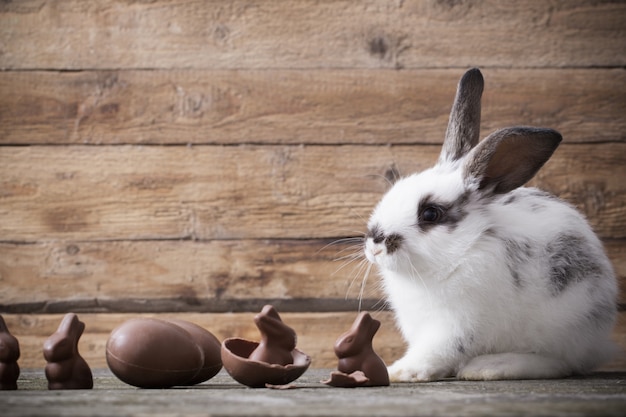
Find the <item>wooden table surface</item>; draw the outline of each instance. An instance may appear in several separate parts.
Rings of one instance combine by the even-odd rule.
[[[348,389],[331,388],[320,383],[331,370],[311,369],[293,384],[298,388],[289,390],[251,389],[238,384],[223,371],[209,381],[192,387],[152,390],[134,388],[118,380],[107,370],[94,370],[94,390],[66,391],[47,391],[47,382],[41,370],[24,370],[20,378],[17,391],[0,391],[0,408],[2,416],[183,416],[218,415],[222,416],[265,415],[345,416],[456,415],[460,416],[517,415],[584,415],[623,416],[626,409],[626,373],[598,373],[587,377],[542,381],[518,381],[472,382],[450,380],[424,384],[393,384],[389,387]]]

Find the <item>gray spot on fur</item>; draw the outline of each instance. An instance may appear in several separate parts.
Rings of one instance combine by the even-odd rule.
[[[602,268],[595,258],[594,253],[589,252],[588,244],[582,236],[569,234],[562,234],[547,245],[546,250],[548,254],[550,267],[549,278],[550,291],[553,296],[557,296],[561,293],[569,286],[582,281],[589,277],[598,276],[602,274]]]
[[[391,254],[395,252],[400,246],[403,240],[402,236],[401,236],[397,234],[392,234],[385,239],[385,244],[387,251],[388,254]]]
[[[491,228],[488,228],[482,232],[482,236],[492,238],[497,238],[498,236],[498,232],[494,229],[496,228],[489,227]]]
[[[562,199],[561,199],[555,195],[540,189],[534,188],[529,188],[525,189],[528,193],[527,195],[530,197],[533,197],[538,200],[543,200],[544,204],[550,201],[555,201],[566,204]],[[540,204],[542,203],[535,202],[535,204]]]
[[[532,203],[530,209],[533,212],[543,211],[542,210],[546,209],[546,207],[544,204],[538,203]]]
[[[382,231],[380,230],[379,226],[375,226],[371,228],[370,228],[367,233],[366,238],[372,238],[374,242],[375,243],[379,243],[383,241],[384,240],[384,236]]]
[[[529,262],[533,255],[532,247],[528,241],[519,241],[511,239],[503,239],[506,250],[507,261],[507,265],[516,287],[521,288],[523,285],[522,279],[519,272],[523,265]]]
[[[474,337],[470,334],[469,336],[461,337],[457,338],[456,343],[456,349],[459,354],[464,355],[468,353],[468,351],[471,347],[474,341]]]
[[[401,235],[397,234],[393,234],[386,236],[380,228],[379,226],[374,226],[367,232],[366,238],[371,238],[374,243],[378,244],[384,242],[387,250],[388,254],[391,254],[397,250],[401,245],[404,239]]]
[[[613,302],[598,302],[589,312],[587,315],[587,319],[593,323],[595,327],[602,327],[613,323],[615,316],[617,312],[617,305]]]
[[[516,195],[512,194],[511,194],[506,197],[502,204],[504,205],[508,205],[516,201]]]
[[[558,199],[558,197],[554,196],[554,195],[542,190],[535,188],[529,188],[528,191],[528,195],[534,197],[542,198],[547,199]]]

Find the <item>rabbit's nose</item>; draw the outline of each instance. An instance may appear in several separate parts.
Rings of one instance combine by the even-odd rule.
[[[375,265],[377,262],[376,257],[384,251],[384,247],[380,244],[375,244],[371,238],[366,243],[364,250],[364,253],[367,260]]]

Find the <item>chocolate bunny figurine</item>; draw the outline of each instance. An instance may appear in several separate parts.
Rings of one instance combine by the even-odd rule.
[[[47,363],[45,370],[45,374],[48,381],[48,387],[51,390],[64,389],[89,389],[93,388],[93,379],[91,371],[87,363],[80,355],[78,351],[78,342],[85,328],[85,324],[79,320],[76,314],[72,313],[67,313],[63,319],[56,332],[49,337],[44,344],[44,349],[43,353]]]
[[[288,365],[293,363],[292,351],[296,348],[296,334],[294,330],[283,323],[278,313],[272,305],[266,305],[259,314],[255,316],[254,320],[261,333],[261,340],[257,348],[250,354],[249,359],[252,360],[271,364]]]
[[[17,390],[17,380],[20,373],[20,369],[17,361],[20,355],[19,342],[9,331],[2,316],[0,314],[0,390]]]
[[[390,384],[387,369],[385,363],[375,352],[372,345],[373,338],[380,326],[380,321],[373,319],[368,312],[363,312],[358,315],[351,328],[337,339],[334,348],[335,353],[338,358],[338,372],[332,372],[330,380],[322,382],[338,387],[377,386],[386,386]]]

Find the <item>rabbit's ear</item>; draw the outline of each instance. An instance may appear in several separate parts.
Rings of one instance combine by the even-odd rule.
[[[481,98],[484,86],[484,82],[480,69],[474,68],[467,71],[459,81],[455,98],[452,108],[442,150],[439,159],[439,163],[448,162],[453,162],[465,156],[478,143],[480,131],[481,107]]]
[[[498,194],[506,193],[523,185],[532,178],[535,174],[551,156],[562,140],[562,136],[556,130],[528,127],[512,127],[499,130],[491,134],[476,147],[468,157],[464,167],[464,178],[467,183],[478,183],[478,189],[487,192]]]

